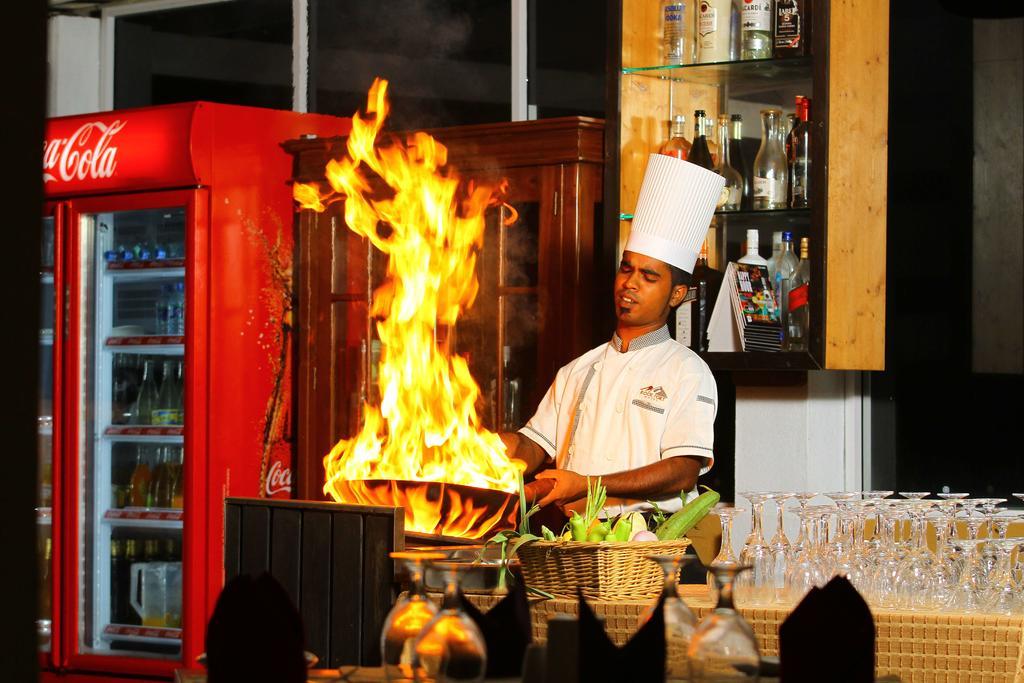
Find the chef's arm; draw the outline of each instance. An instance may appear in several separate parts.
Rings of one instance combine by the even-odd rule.
[[[526,465],[524,474],[528,475],[534,472],[550,459],[546,452],[535,442],[520,433],[499,433],[500,437],[505,444],[508,457],[522,460]]]
[[[644,500],[654,500],[668,498],[679,495],[681,491],[691,491],[695,486],[703,463],[697,458],[686,456],[672,457],[632,470],[602,476],[601,481],[605,487],[608,496]]]
[[[644,500],[674,497],[684,490],[689,491],[694,488],[703,462],[698,458],[687,456],[675,456],[638,468],[608,475],[601,475],[601,481],[609,497]],[[586,477],[570,470],[548,469],[537,474],[537,484],[544,482],[545,489],[537,487],[540,506],[551,504],[568,505],[586,496]]]

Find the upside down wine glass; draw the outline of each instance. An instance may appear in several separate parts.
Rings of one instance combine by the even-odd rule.
[[[686,654],[697,623],[697,617],[678,594],[678,579],[680,568],[699,559],[693,555],[677,554],[679,555],[648,555],[648,559],[658,564],[664,573],[663,589],[658,599],[647,608],[639,619],[639,626],[643,626],[652,616],[662,598],[664,598],[664,618],[666,649],[666,675],[672,678],[687,676],[688,668]]]
[[[738,494],[752,503],[752,527],[740,555],[740,563],[751,567],[751,571],[746,573],[738,579],[736,585],[737,599],[744,604],[758,604],[764,602],[771,602],[771,599],[765,600],[765,593],[774,594],[772,553],[763,536],[763,511],[765,501],[773,496],[768,493],[747,492]]]
[[[710,566],[718,588],[718,599],[715,609],[699,623],[689,645],[690,680],[696,683],[706,683],[724,681],[758,681],[760,660],[758,647],[752,628],[735,609],[733,603],[733,588],[737,575],[751,568],[733,563]]]
[[[408,593],[399,598],[386,617],[381,636],[381,646],[382,662],[386,680],[390,681],[407,680],[412,677],[413,643],[426,624],[436,615],[438,608],[426,595],[423,584],[423,576],[424,564],[429,561],[445,559],[445,555],[441,553],[408,551],[390,553],[390,557],[403,563],[408,571],[411,585]]]
[[[726,564],[738,564],[738,559],[734,551],[732,537],[733,524],[736,517],[744,513],[746,509],[735,507],[722,507],[713,511],[719,516],[722,530],[720,550],[712,562],[712,566]],[[708,571],[707,578],[709,591],[714,592],[716,587],[712,572]]]
[[[483,682],[487,667],[486,646],[480,630],[469,616],[461,610],[459,598],[460,574],[474,567],[470,562],[435,561],[431,564],[444,573],[446,588],[441,610],[425,626],[414,643],[413,670],[413,679],[420,683],[444,683],[455,682],[478,683]]]

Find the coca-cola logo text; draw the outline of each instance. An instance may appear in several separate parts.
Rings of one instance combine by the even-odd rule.
[[[110,178],[116,169],[118,148],[111,145],[111,140],[125,125],[125,121],[117,120],[108,124],[97,121],[85,123],[68,137],[44,141],[43,154],[44,182],[83,180],[88,177],[93,179]]]
[[[290,493],[292,489],[291,482],[291,471],[289,467],[285,467],[280,461],[274,461],[268,473],[266,483],[266,495],[272,496],[278,493],[286,492]]]

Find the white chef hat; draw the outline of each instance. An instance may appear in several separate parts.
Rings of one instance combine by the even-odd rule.
[[[659,154],[650,154],[625,250],[649,256],[692,273],[697,258],[726,180],[717,173],[677,158]]]

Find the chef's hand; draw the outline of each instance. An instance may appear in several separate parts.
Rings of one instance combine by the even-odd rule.
[[[554,487],[536,503],[542,507],[551,504],[563,506],[586,496],[587,485],[586,478],[578,473],[569,470],[549,469],[536,474],[536,480],[554,480]]]

